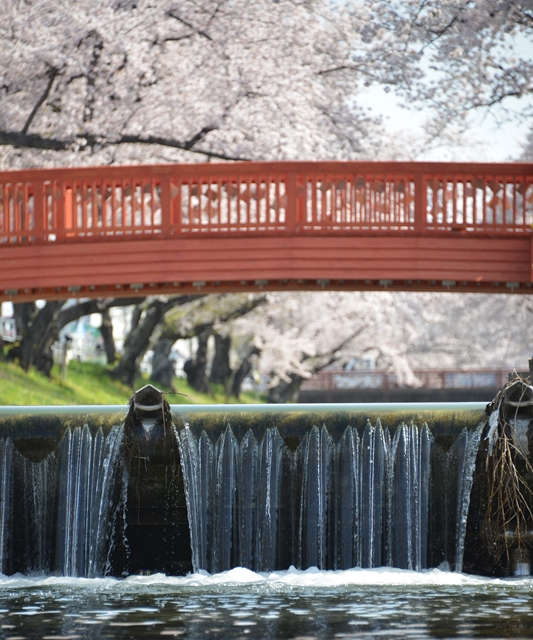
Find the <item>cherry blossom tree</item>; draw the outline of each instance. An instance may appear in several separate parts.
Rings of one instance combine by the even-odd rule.
[[[406,106],[427,108],[436,115],[427,122],[428,139],[442,141],[447,133],[464,130],[469,124],[468,113],[490,109],[502,118],[515,114],[530,121],[533,68],[533,14],[529,3],[510,0],[349,0],[339,3],[328,0],[283,1],[259,0],[74,0],[6,0],[0,4],[0,148],[0,167],[171,161],[269,159],[366,159],[390,156],[384,128],[365,108],[364,87],[376,84],[402,97]],[[413,154],[425,145],[415,141]]]
[[[359,4],[348,39],[339,30],[343,12],[324,0],[300,2],[257,0],[85,0],[7,0],[0,4],[0,49],[3,62],[0,69],[0,145],[4,145],[2,166],[97,164],[133,162],[257,159],[367,157],[380,142],[376,123],[354,98],[357,80],[324,72],[343,62],[360,40],[368,11]]]
[[[383,51],[387,52],[387,62],[397,69],[390,85],[409,105],[431,110],[434,114],[426,124],[429,139],[440,142],[449,131],[464,132],[471,122],[469,116],[475,112],[490,113],[499,121],[515,117],[523,122],[526,130],[531,127],[531,118],[533,114],[533,8],[530,1],[502,0],[439,0],[430,2],[423,0],[369,0],[365,3],[372,17],[365,36],[374,55],[354,56],[348,66],[360,73],[359,64],[368,65],[369,69],[376,68],[374,60],[383,60]],[[388,82],[383,73],[372,81]]]
[[[533,317],[533,305],[528,296],[493,294],[417,293],[378,292],[358,293],[323,292],[325,293],[270,294],[267,306],[234,322],[234,335],[251,335],[259,354],[258,367],[271,388],[270,399],[274,401],[294,400],[302,382],[321,369],[335,362],[338,366],[355,357],[373,356],[378,367],[396,372],[401,382],[416,386],[417,380],[413,370],[417,368],[440,368],[525,367],[533,349],[530,328]]]
[[[61,330],[70,323],[82,317],[93,314],[99,314],[103,317],[101,331],[109,361],[114,359],[114,347],[109,344],[112,340],[112,328],[109,316],[109,308],[127,306],[134,304],[139,300],[132,298],[106,298],[80,301],[70,305],[64,301],[49,301],[40,307],[33,303],[22,303],[14,305],[14,313],[16,329],[20,339],[8,347],[8,359],[17,362],[26,372],[33,366],[49,377],[53,363],[53,346],[59,338]]]
[[[225,386],[232,385],[233,394],[239,396],[235,391],[235,379],[237,371],[232,371],[230,364],[230,352],[232,340],[232,324],[237,318],[241,318],[267,303],[267,297],[263,294],[222,294],[202,297],[183,307],[174,309],[167,314],[164,324],[154,338],[154,361],[152,379],[172,387],[173,368],[168,361],[172,345],[178,340],[196,338],[196,352],[193,358],[186,362],[184,368],[189,384],[194,388],[205,393],[210,393],[210,383],[218,383]],[[208,344],[210,339],[214,340],[214,353],[208,363]],[[208,378],[208,367],[211,373]]]

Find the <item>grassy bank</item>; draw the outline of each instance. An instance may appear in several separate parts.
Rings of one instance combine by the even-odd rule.
[[[102,365],[72,361],[69,365],[65,380],[61,380],[58,367],[54,367],[51,378],[47,378],[34,370],[26,373],[16,365],[0,361],[0,405],[65,405],[96,404],[126,404],[133,390],[110,376],[109,368]],[[189,387],[185,380],[176,379],[175,388],[187,396],[167,394],[168,400],[171,404],[214,404],[227,402],[221,386],[215,385],[212,395],[202,394]],[[250,393],[242,393],[239,403],[263,402]],[[148,378],[138,378],[135,385],[135,390],[150,382]],[[236,399],[232,398],[229,402],[236,403]],[[160,389],[160,385],[153,383]]]

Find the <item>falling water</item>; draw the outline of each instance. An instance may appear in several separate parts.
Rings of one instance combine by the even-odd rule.
[[[195,431],[186,424],[174,432],[178,439],[190,534],[193,569],[214,573],[238,566],[266,572],[295,566],[299,568],[344,569],[356,566],[367,568],[386,566],[417,570],[446,563],[459,572],[462,568],[468,509],[481,427],[474,431],[465,430],[455,439],[435,440],[427,425],[401,424],[396,428],[384,428],[379,420],[359,427],[347,426],[342,434],[323,425],[310,428],[303,436],[282,438],[277,427],[247,428],[227,426],[222,432]],[[128,482],[123,453],[123,427],[112,427],[107,436],[86,426],[65,429],[61,442],[44,457],[22,454],[8,437],[0,440],[0,571],[42,573],[58,571],[62,575],[95,577],[129,568],[126,518]],[[175,543],[188,546],[188,535]],[[115,555],[112,535],[118,542]]]
[[[191,540],[192,562],[194,570],[197,571],[201,568],[211,570],[210,543],[208,536],[212,531],[210,504],[212,481],[214,475],[213,464],[213,445],[204,431],[197,440],[187,425],[177,436],[180,446],[180,455],[186,495]]]
[[[0,440],[0,573],[6,572],[6,564],[9,526],[8,526],[11,514],[11,498],[12,494],[11,487],[11,471],[13,452],[13,446],[10,438]]]
[[[242,441],[240,449],[240,463],[239,467],[241,477],[239,499],[240,518],[239,522],[240,536],[240,565],[249,567],[254,565],[255,551],[257,543],[255,532],[261,533],[257,521],[258,514],[254,508],[254,497],[258,488],[259,458],[258,445],[252,432],[248,431]],[[271,510],[266,518],[271,522]],[[270,439],[265,436],[265,443]],[[268,490],[272,490],[269,485]]]
[[[385,481],[387,455],[390,455],[390,438],[388,432],[384,432],[378,418],[375,427],[368,422],[363,434],[360,456],[358,482],[361,489],[361,497],[359,507],[360,535],[360,547],[356,556],[360,559],[359,566],[369,568],[382,565],[382,549],[384,537],[384,497],[386,486]]]
[[[336,471],[335,486],[336,508],[338,516],[338,534],[335,538],[336,550],[336,568],[345,569],[355,566],[361,566],[360,547],[359,517],[361,501],[359,475],[359,461],[360,457],[358,432],[351,427],[347,427],[337,445],[336,458]]]
[[[459,462],[457,466],[457,479],[458,488],[456,504],[456,528],[455,537],[456,541],[455,560],[455,571],[462,571],[463,565],[464,548],[469,506],[477,453],[483,425],[480,425],[477,430],[473,432],[469,432],[465,429],[461,434],[455,445],[459,450]]]
[[[113,506],[112,494],[116,484],[119,468],[117,464],[123,435],[123,427],[113,427],[106,438],[101,429],[93,437],[87,425],[83,428],[67,429],[62,442],[59,502],[59,570],[61,574],[71,576],[95,577],[103,575],[110,532],[110,525]]]
[[[255,570],[267,571],[286,568],[292,564],[300,568],[316,566],[322,569],[389,566],[417,570],[430,567],[429,548],[431,542],[430,509],[432,485],[432,450],[435,446],[429,427],[400,424],[393,436],[377,421],[373,426],[369,421],[361,435],[355,428],[347,427],[336,444],[326,426],[313,427],[293,450],[286,445],[276,428],[268,428],[258,441],[250,428],[239,442],[230,426],[213,443],[205,430],[197,437],[188,426],[178,432],[191,535],[193,570],[222,571],[238,565]],[[473,433],[465,430],[455,445],[457,482],[452,498],[456,513],[448,525],[455,540],[454,557],[443,558],[461,570],[468,504],[480,431]]]
[[[22,511],[21,516],[24,535],[24,571],[28,573],[41,574],[49,572],[53,569],[54,531],[57,517],[57,499],[58,459],[55,453],[49,455],[39,462],[33,462],[16,451],[15,462],[16,471],[15,478],[20,490],[19,497],[23,500],[16,511]]]
[[[390,551],[387,564],[400,568],[419,570],[427,567],[428,516],[430,471],[430,453],[432,442],[432,437],[426,424],[419,430],[413,425],[401,424],[395,434],[389,459],[389,480],[388,484],[390,504],[389,511],[389,532],[388,547]]]

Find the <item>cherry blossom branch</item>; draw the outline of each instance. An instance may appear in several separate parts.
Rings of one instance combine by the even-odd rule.
[[[53,83],[59,72],[57,68],[49,68],[48,75],[49,79],[42,94],[33,108],[21,132],[23,135],[27,134],[29,128],[35,116],[42,105],[48,97],[50,93]]]
[[[103,143],[94,136],[82,133],[74,139],[49,138],[35,134],[30,134],[13,131],[0,131],[0,146],[12,146],[18,148],[58,151],[65,151],[77,145],[80,150],[97,147],[102,148],[118,145],[133,144],[152,145],[179,149],[207,157],[230,161],[246,161],[250,158],[213,151],[207,149],[195,148],[196,143],[204,139],[206,134],[215,128],[206,127],[190,139],[184,142],[158,136],[143,136],[126,134],[115,140],[111,140]]]

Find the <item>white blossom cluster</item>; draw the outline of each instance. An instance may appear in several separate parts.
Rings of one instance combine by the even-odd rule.
[[[165,160],[339,158],[368,157],[379,143],[378,126],[354,99],[358,78],[322,72],[343,64],[362,36],[354,29],[347,38],[339,29],[347,9],[334,10],[326,0],[286,1],[258,0],[6,0],[0,4],[0,143],[39,151],[21,158],[18,163],[57,164],[148,162]],[[3,166],[17,163],[17,153],[4,152]],[[367,14],[362,5],[357,12]]]

